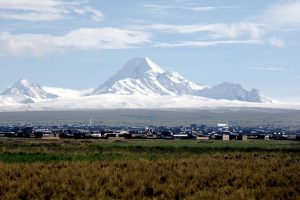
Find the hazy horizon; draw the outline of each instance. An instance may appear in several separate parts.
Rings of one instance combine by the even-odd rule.
[[[33,1],[1,0],[0,5],[0,50],[1,70],[0,91],[4,90],[23,77],[44,86],[59,87],[71,89],[84,89],[97,87],[115,73],[129,60],[135,57],[148,57],[162,68],[178,72],[188,80],[213,86],[223,82],[239,83],[247,89],[258,88],[267,96],[277,100],[300,102],[300,78],[299,57],[300,1],[253,1],[249,2],[223,1],[203,1],[199,2],[194,0],[162,1],[124,1],[122,7],[118,6],[118,1],[101,2],[97,1],[69,1],[55,0]]]

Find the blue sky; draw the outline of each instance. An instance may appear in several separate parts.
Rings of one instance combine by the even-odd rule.
[[[141,56],[147,56],[163,68],[179,72],[187,79],[212,86],[225,81],[242,84],[247,89],[258,88],[266,95],[275,99],[293,101],[300,101],[300,47],[300,1],[284,1],[264,0],[240,1],[236,0],[218,1],[179,0],[175,1],[163,0],[159,1],[119,0],[39,0],[0,0],[0,90],[4,90],[20,78],[26,78],[41,85],[79,89],[97,87],[123,66],[125,62],[134,57]]]

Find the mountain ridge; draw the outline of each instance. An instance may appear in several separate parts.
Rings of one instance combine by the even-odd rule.
[[[15,83],[9,88],[0,94],[0,104],[4,105],[25,104],[35,104],[35,103],[48,101],[56,105],[54,102],[70,101],[91,96],[99,96],[108,94],[120,98],[121,96],[132,95],[136,97],[140,95],[145,96],[162,97],[166,96],[179,97],[189,96],[189,98],[198,97],[196,99],[207,101],[210,99],[215,100],[226,100],[227,105],[230,101],[252,102],[259,103],[272,103],[272,100],[266,97],[257,89],[246,90],[241,85],[227,82],[211,87],[204,84],[200,84],[187,80],[177,72],[165,70],[146,57],[137,57],[130,60],[115,74],[96,89],[83,90],[81,91],[61,88],[49,87],[41,87],[39,84],[33,83],[25,79],[21,79]],[[135,102],[134,105],[144,105],[143,102]],[[129,105],[134,102],[123,102],[123,105]],[[123,97],[124,100],[131,99]],[[141,99],[146,100],[143,98],[133,98],[136,99]],[[188,98],[181,98],[187,100]]]
[[[150,95],[185,95],[198,96],[215,99],[237,100],[251,102],[271,102],[272,100],[266,97],[257,89],[252,89],[249,91],[243,88],[240,84],[236,84],[225,82],[209,88],[206,84],[200,84],[187,80],[177,72],[164,70],[148,58],[146,57],[137,57],[130,60],[115,74],[107,81],[92,92],[91,95],[106,94],[119,94],[130,95],[135,94]]]
[[[207,88],[202,91],[201,92],[200,96],[207,97],[205,98],[217,99],[238,100],[250,102],[271,102],[271,100],[263,95],[258,89],[253,89],[249,90],[249,91],[243,88],[240,84],[225,82],[224,82],[209,88]]]

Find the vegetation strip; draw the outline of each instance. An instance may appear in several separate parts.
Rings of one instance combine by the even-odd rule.
[[[222,141],[208,142],[186,141],[134,140],[130,141],[90,140],[50,140],[2,139],[0,143],[0,192],[1,200],[16,199],[147,199],[280,199],[297,199],[300,195],[300,143],[293,141]]]
[[[37,162],[80,161],[113,160],[137,160],[141,159],[150,160],[158,160],[192,158],[198,158],[207,155],[216,155],[219,153],[229,155],[269,155],[282,153],[283,154],[300,153],[300,143],[292,141],[275,141],[255,142],[251,141],[243,142],[226,142],[222,141],[211,143],[206,143],[191,141],[144,141],[144,140],[124,142],[100,141],[94,141],[91,143],[85,140],[70,140],[56,141],[34,140],[15,140],[2,140],[0,150],[0,161],[7,163]]]
[[[0,162],[0,195],[2,200],[9,199],[225,199],[297,199],[300,194],[300,164],[292,161],[300,158],[298,154],[275,153],[268,156],[249,153],[236,154],[216,153],[212,155],[203,155],[196,158],[184,158],[168,160],[130,160],[98,161],[83,161],[43,163],[15,163],[8,164]]]

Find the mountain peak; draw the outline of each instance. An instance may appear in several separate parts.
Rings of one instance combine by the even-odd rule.
[[[31,83],[26,79],[21,79],[18,81],[16,82],[19,83],[23,85],[30,85]]]
[[[46,92],[37,84],[29,81],[26,79],[20,79],[9,88],[3,92],[2,91],[1,95],[14,96],[22,97],[23,100],[23,96],[25,98],[40,99],[53,98],[58,96]]]
[[[162,69],[147,57],[137,57],[128,61],[121,70],[125,70],[136,75],[139,75],[148,72],[158,73],[162,73],[165,71]]]
[[[120,94],[140,94],[171,95],[193,95],[198,93],[198,92],[203,89],[207,87],[203,85],[196,84],[185,79],[178,73],[164,70],[157,65],[147,57],[137,57],[128,61],[118,72],[102,85],[91,94],[115,93]]]
[[[15,82],[12,86],[2,93],[2,95],[5,95],[18,92],[22,93],[31,88],[38,87],[38,85],[34,83],[32,83],[28,80],[23,78]]]
[[[261,93],[254,89],[250,91],[246,90],[239,84],[227,82],[222,83],[211,88],[205,85],[195,83],[186,79],[176,72],[170,71],[166,71],[162,69],[148,58],[146,57],[137,57],[130,60],[113,76],[101,86],[93,91],[90,95],[97,94],[122,94],[126,95],[130,94],[155,95],[183,95],[200,96],[213,99],[220,99],[235,100],[253,102],[263,102],[266,100]]]
[[[23,90],[21,89],[27,88],[38,87],[38,84],[36,84],[28,80],[23,78],[23,79],[18,80],[18,81],[13,84],[12,88],[17,88]]]
[[[117,82],[126,79],[139,79],[142,77],[147,76],[150,74],[159,74],[164,72],[164,70],[162,69],[148,58],[149,57],[137,57],[130,60],[113,76],[97,89],[99,91],[95,93],[100,93],[114,85]]]

